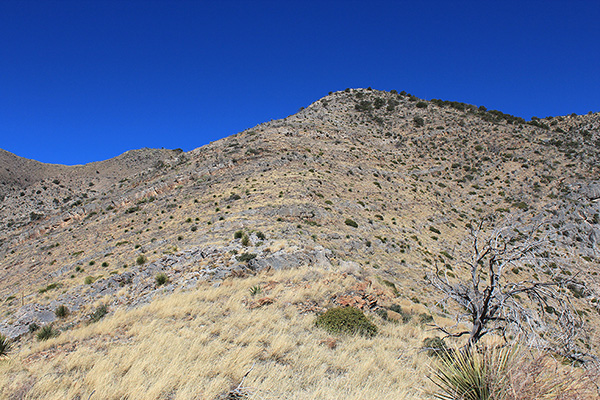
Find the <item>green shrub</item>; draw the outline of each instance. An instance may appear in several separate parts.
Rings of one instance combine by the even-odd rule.
[[[425,313],[421,313],[419,316],[419,322],[422,324],[427,324],[433,322],[434,320],[433,316],[429,314]]]
[[[330,309],[326,312],[318,316],[315,322],[315,326],[322,328],[333,334],[356,334],[369,337],[374,336],[377,332],[377,326],[370,322],[361,310],[351,307],[336,307]]]
[[[381,281],[383,284],[391,288],[391,289],[396,296],[399,296],[400,294],[396,286],[393,282],[384,279],[384,280]]]
[[[241,262],[247,262],[257,257],[257,255],[253,253],[244,253],[236,257],[237,260]]]
[[[397,313],[401,315],[402,321],[403,323],[407,323],[412,319],[412,315],[411,315],[403,310],[402,309],[400,305],[396,304],[395,304],[391,306],[390,305],[389,310]]]
[[[40,329],[39,325],[37,323],[33,322],[31,323],[30,323],[28,327],[29,333],[33,333]]]
[[[413,122],[416,128],[417,127],[423,127],[425,124],[425,122],[423,118],[417,116],[413,118]]]
[[[59,287],[60,285],[56,283],[50,283],[52,284],[48,284],[45,288],[42,288],[37,291],[41,294],[42,294],[48,291]]]
[[[161,286],[167,283],[169,279],[165,273],[160,273],[156,275],[155,280],[157,286]]]
[[[372,107],[371,102],[363,100],[359,103],[355,105],[355,109],[360,112],[368,112],[372,110]]]
[[[416,107],[419,108],[423,108],[423,109],[428,107],[428,106],[427,102],[420,101],[416,103]]]
[[[234,233],[234,239],[241,239],[243,236],[243,231],[241,230],[239,230]]]
[[[250,245],[250,239],[248,235],[246,234],[244,234],[241,240],[241,244],[246,247]]]
[[[59,318],[65,318],[69,313],[69,309],[64,305],[59,305],[55,310],[55,315]]]
[[[442,339],[438,337],[432,337],[424,339],[422,349],[431,357],[442,357],[448,355],[450,350]]]
[[[103,305],[99,306],[91,313],[89,317],[90,323],[94,323],[100,321],[108,312],[108,308],[106,305]]]
[[[147,259],[144,255],[139,255],[136,259],[136,264],[138,265],[142,265],[146,263]]]
[[[0,359],[7,357],[12,347],[12,345],[9,339],[3,335],[0,334]]]
[[[84,284],[88,284],[88,285],[93,283],[95,280],[95,278],[91,276],[87,276],[84,280]]]
[[[345,221],[345,224],[352,227],[357,228],[358,226],[358,224],[353,220],[349,218],[348,217]]]
[[[37,335],[37,339],[41,341],[44,341],[57,336],[61,333],[60,332],[54,329],[52,325],[47,325],[43,327],[38,331]]]
[[[265,234],[261,231],[258,231],[257,233],[256,231],[256,235],[259,240],[265,240],[266,238]]]

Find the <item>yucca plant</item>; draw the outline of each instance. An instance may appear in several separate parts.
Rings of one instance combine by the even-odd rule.
[[[262,292],[262,288],[260,286],[256,285],[249,288],[249,291],[252,297],[253,296],[260,294]]]
[[[12,344],[8,338],[3,335],[0,334],[0,359],[3,358],[7,357],[12,347]]]
[[[492,400],[495,393],[502,392],[507,384],[506,371],[514,355],[514,349],[509,347],[498,349],[483,348],[478,350],[473,348],[456,350],[452,350],[446,357],[441,357],[438,364],[433,373],[432,381],[438,389],[435,397],[442,400]]]

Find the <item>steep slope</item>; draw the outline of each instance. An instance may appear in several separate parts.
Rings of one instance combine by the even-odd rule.
[[[266,123],[186,153],[146,150],[82,167],[45,166],[29,160],[19,160],[27,174],[9,176],[0,211],[3,217],[0,238],[0,299],[4,299],[1,332],[29,340],[28,327],[32,322],[55,322],[66,328],[83,322],[99,301],[113,310],[141,304],[178,289],[204,290],[204,281],[219,284],[229,277],[304,266],[326,271],[339,271],[356,277],[358,286],[367,279],[379,294],[346,288],[335,293],[291,303],[310,313],[333,304],[363,305],[370,300],[386,306],[400,302],[408,309],[442,319],[451,315],[435,304],[439,297],[422,278],[437,264],[445,265],[460,277],[466,272],[451,257],[467,236],[469,224],[491,214],[548,215],[556,225],[561,244],[556,251],[564,260],[564,275],[576,276],[583,288],[576,304],[588,321],[598,321],[598,269],[600,145],[600,113],[525,121],[516,117],[456,102],[424,101],[408,94],[361,89],[333,93],[286,119]],[[61,303],[73,311],[67,320],[57,320],[52,311]],[[169,283],[165,286],[156,285],[157,273],[166,273]]]

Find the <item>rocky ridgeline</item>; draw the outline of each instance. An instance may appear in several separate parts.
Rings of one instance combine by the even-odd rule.
[[[155,297],[172,293],[177,290],[188,290],[196,288],[201,282],[212,282],[217,286],[225,278],[233,276],[241,276],[267,269],[277,270],[312,265],[329,268],[334,258],[331,251],[319,246],[311,249],[293,247],[271,252],[268,243],[251,249],[254,253],[245,253],[246,248],[240,244],[239,240],[226,247],[200,247],[164,256],[159,260],[146,265],[137,265],[124,272],[103,277],[97,277],[93,282],[73,287],[47,304],[29,303],[17,309],[13,315],[0,322],[0,333],[12,339],[19,338],[29,332],[32,325],[42,326],[54,323],[58,319],[54,311],[60,306],[65,306],[74,317],[68,327],[88,321],[91,311],[89,305],[111,299],[105,305],[112,311],[121,308],[131,308],[148,303]],[[158,284],[156,276],[164,273],[168,280],[163,284]],[[56,273],[56,278],[72,269],[70,267]]]

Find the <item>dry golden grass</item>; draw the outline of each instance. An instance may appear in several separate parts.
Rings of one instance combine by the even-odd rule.
[[[389,323],[371,315],[380,327],[380,333],[373,339],[350,336],[333,337],[314,327],[315,313],[301,313],[295,303],[312,300],[325,305],[332,294],[348,288],[358,281],[352,276],[304,268],[225,281],[219,288],[207,285],[195,291],[175,294],[158,300],[139,309],[120,311],[96,324],[69,331],[47,342],[26,345],[7,362],[0,364],[0,395],[5,398],[31,387],[25,399],[57,399],[88,398],[93,391],[92,399],[214,399],[237,385],[245,373],[254,366],[244,383],[257,399],[426,399],[427,357],[418,350],[426,333],[420,325]],[[264,285],[273,281],[261,295],[275,299],[273,304],[253,309],[247,306],[253,300],[248,289],[255,285]]]

